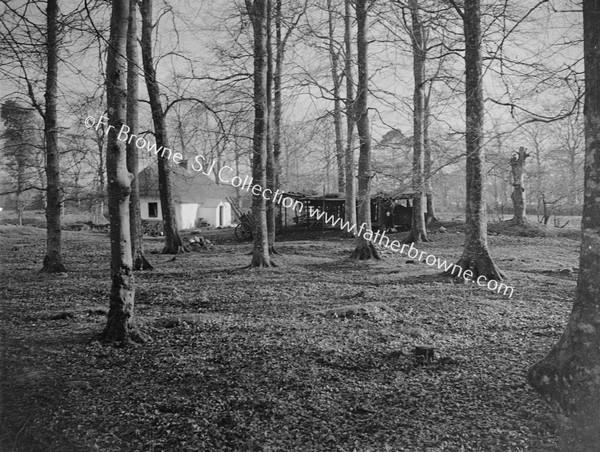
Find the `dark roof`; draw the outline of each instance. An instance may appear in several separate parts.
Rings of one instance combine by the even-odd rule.
[[[172,190],[174,201],[182,203],[202,203],[211,200],[219,200],[226,201],[226,197],[236,198],[236,189],[228,183],[216,184],[214,178],[207,176],[203,173],[192,170],[179,165],[171,165],[172,185]],[[156,164],[147,167],[139,173],[139,188],[141,197],[159,198],[158,177],[158,170]]]

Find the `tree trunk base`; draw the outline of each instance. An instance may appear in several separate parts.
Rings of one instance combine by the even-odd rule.
[[[262,259],[258,260],[253,259],[250,265],[246,267],[247,269],[264,268],[271,268],[278,267],[276,263],[270,260],[266,260]]]
[[[442,274],[446,276],[458,277],[455,271],[456,267],[460,267],[462,270],[461,276],[467,270],[471,271],[473,275],[472,280],[476,280],[479,276],[483,276],[489,280],[494,280],[499,281],[503,280],[505,276],[495,264],[491,257],[488,253],[486,256],[481,256],[477,258],[467,258],[463,257],[449,270]]]
[[[60,273],[67,272],[67,270],[63,263],[54,259],[52,259],[46,255],[43,261],[43,267],[40,272],[47,273]]]
[[[364,240],[357,244],[351,256],[351,259],[358,260],[367,260],[372,259],[381,260],[381,255],[377,249],[371,241]]]
[[[269,245],[269,254],[276,255],[281,255],[281,254],[274,245]]]
[[[598,362],[599,347],[595,345],[581,346],[581,338],[577,339],[581,323],[580,316],[572,315],[564,333],[545,358],[538,362],[528,371],[527,381],[549,404],[557,417],[560,439],[559,451],[585,452],[599,449],[600,441],[600,371],[590,363]]]
[[[137,345],[145,343],[149,341],[149,336],[141,332],[136,326],[132,325],[128,322],[114,318],[112,322],[108,322],[105,328],[99,336],[99,341],[106,344],[111,344],[121,348],[133,345]]]
[[[410,244],[412,243],[416,245],[417,244],[425,242],[426,243],[431,242],[426,233],[419,233],[415,234],[412,230],[408,237],[404,239],[402,243],[405,244]]]
[[[184,245],[176,245],[172,246],[166,245],[165,246],[161,252],[161,254],[173,254],[173,255],[186,253],[191,251]]]
[[[134,262],[133,269],[138,271],[143,270],[153,270],[154,268],[148,261],[143,253],[139,253],[134,257]]]
[[[509,223],[516,226],[521,226],[525,225],[529,223],[528,219],[526,218],[513,217],[512,219],[508,220],[508,224]]]

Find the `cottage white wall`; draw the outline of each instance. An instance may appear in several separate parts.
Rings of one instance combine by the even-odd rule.
[[[217,206],[199,206],[198,211],[198,218],[202,218],[213,227],[218,227],[229,226],[232,221],[232,211],[230,203],[226,202],[219,202]],[[223,209],[223,219],[222,224],[220,220],[219,209],[222,205]]]
[[[162,213],[161,206],[159,198],[140,198],[140,209],[141,219],[146,220],[162,220]],[[149,217],[149,203],[153,203],[157,203],[157,211],[158,215],[155,217]]]
[[[196,227],[196,220],[199,216],[198,210],[199,212],[198,204],[192,203],[176,203],[176,212],[177,216],[178,224],[181,229],[192,229]]]
[[[231,204],[228,202],[220,202],[219,206],[218,205],[216,213],[217,216],[217,220],[219,220],[219,208],[221,205],[224,209],[223,214],[223,222],[222,224],[218,224],[216,225],[222,227],[226,226],[230,226],[232,222],[232,211]]]
[[[175,211],[178,224],[180,229],[192,229],[196,228],[197,220],[201,218],[213,227],[219,227],[230,226],[232,222],[232,209],[229,202],[220,202],[215,206],[205,206],[195,203],[179,203],[175,202]],[[162,210],[159,198],[144,198],[140,200],[141,218],[145,220],[162,220]],[[157,203],[157,217],[149,217],[149,203]],[[220,221],[219,208],[223,206],[223,222]]]

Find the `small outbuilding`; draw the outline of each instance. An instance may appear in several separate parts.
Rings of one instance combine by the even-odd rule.
[[[232,208],[229,199],[233,200],[237,199],[236,189],[228,184],[217,184],[213,178],[192,169],[185,161],[178,165],[172,165],[172,190],[178,226],[182,229],[191,229],[203,226],[221,227],[230,226],[235,220],[232,215]],[[159,195],[158,170],[156,165],[150,165],[139,173],[140,208],[142,220],[162,220],[162,213]]]

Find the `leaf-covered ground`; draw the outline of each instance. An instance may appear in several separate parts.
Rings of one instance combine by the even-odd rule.
[[[62,276],[40,274],[45,238],[42,229],[0,226],[2,322],[1,407],[0,450],[6,451],[415,451],[553,451],[556,440],[553,416],[525,381],[525,371],[555,343],[567,320],[576,281],[578,241],[562,237],[529,238],[499,235],[490,237],[492,253],[514,288],[513,298],[439,277],[436,269],[389,252],[381,262],[348,262],[352,241],[329,236],[281,242],[277,268],[258,271],[242,269],[249,261],[250,245],[215,238],[215,249],[175,256],[148,254],[156,270],[136,274],[136,309],[138,320],[152,341],[138,347],[121,349],[102,345],[92,339],[104,326],[109,290],[109,240],[103,233],[64,232],[64,254],[71,272]],[[453,262],[459,258],[464,236],[452,228],[419,248]],[[415,346],[435,347],[436,359],[430,363],[417,362],[412,354]],[[147,240],[148,251],[160,249],[160,239]],[[330,309],[353,305],[346,316]]]

